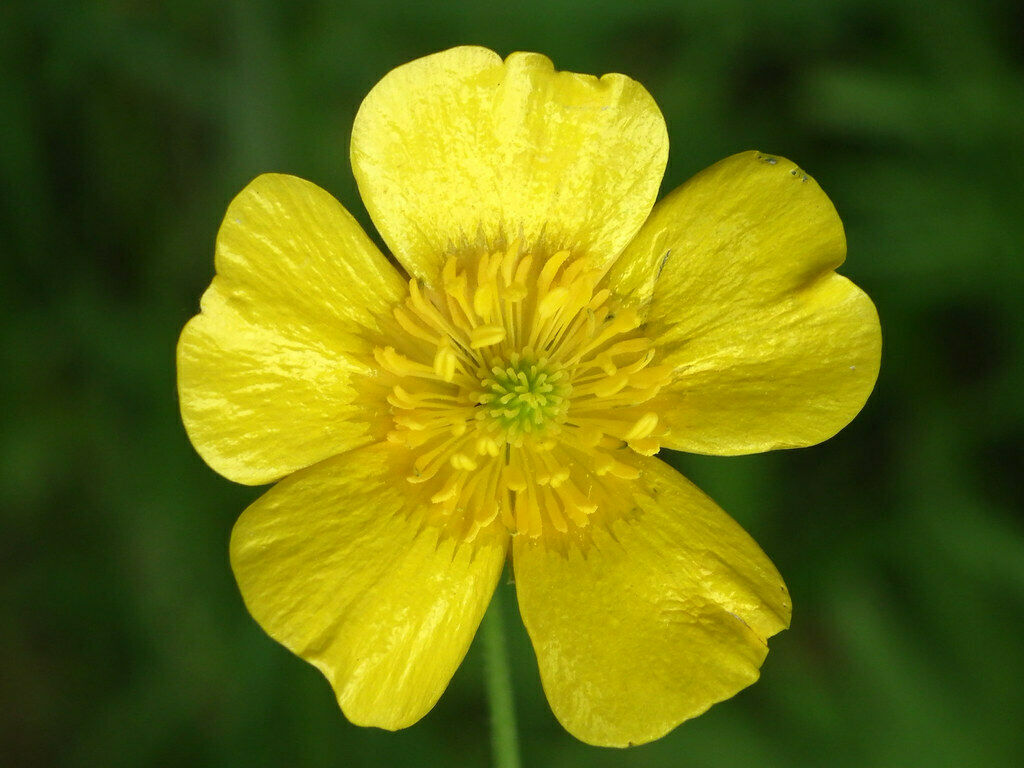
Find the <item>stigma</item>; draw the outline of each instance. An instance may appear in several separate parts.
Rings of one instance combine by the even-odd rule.
[[[393,423],[387,439],[408,449],[410,462],[407,479],[428,501],[428,519],[454,535],[470,539],[487,526],[501,525],[513,534],[535,537],[580,533],[596,522],[606,522],[616,505],[615,479],[634,479],[640,474],[631,456],[656,454],[666,431],[648,403],[668,380],[669,370],[655,363],[655,348],[641,330],[641,318],[634,308],[619,305],[588,260],[563,250],[541,258],[515,244],[480,256],[450,256],[445,263],[439,284],[431,288],[411,279],[407,299],[393,310],[400,332],[394,346],[378,347],[374,355],[390,387],[388,397]]]

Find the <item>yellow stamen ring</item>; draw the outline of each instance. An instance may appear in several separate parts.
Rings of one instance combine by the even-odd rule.
[[[651,364],[656,355],[649,340],[637,331],[642,320],[634,310],[616,306],[608,289],[596,288],[601,275],[584,260],[562,250],[542,260],[512,245],[474,260],[452,256],[445,262],[439,291],[410,280],[408,299],[393,311],[398,324],[408,335],[399,346],[374,350],[380,369],[393,379],[389,401],[395,426],[387,439],[407,447],[413,454],[408,480],[425,488],[432,508],[432,519],[456,535],[469,537],[496,520],[514,533],[533,537],[585,529],[595,518],[621,506],[603,478],[632,479],[639,475],[629,455],[657,453],[664,431],[655,412],[642,408],[668,380],[669,371]]]

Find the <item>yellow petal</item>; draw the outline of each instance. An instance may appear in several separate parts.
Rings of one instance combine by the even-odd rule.
[[[646,224],[609,275],[610,287],[639,305],[648,305],[647,331],[659,349],[659,362],[673,367],[673,380],[652,405],[671,432],[661,444],[678,450],[727,455],[810,445],[831,437],[859,412],[877,379],[882,340],[877,313],[870,299],[856,286],[833,271],[844,260],[846,248],[842,224],[832,204],[816,182],[787,160],[749,151],[725,159],[696,176],[659,203]]]
[[[395,730],[415,723],[432,708],[464,656],[490,598],[504,564],[507,536],[478,537],[471,545],[438,538],[437,529],[423,525],[419,509],[410,503],[411,487],[400,474],[401,449],[389,444],[374,444],[332,459],[286,478],[247,509],[236,523],[231,540],[231,563],[248,610],[270,636],[321,670],[335,690],[341,708],[353,723]]]
[[[313,184],[294,177],[270,174],[258,177],[231,202],[216,242],[216,276],[201,300],[201,312],[186,325],[178,345],[178,389],[183,421],[194,446],[211,467],[233,481],[255,484],[267,482],[373,439],[385,428],[379,419],[384,393],[374,402],[375,391],[363,378],[372,364],[372,348],[384,335],[391,308],[405,293],[404,282],[335,198]]]
[[[655,458],[634,458],[643,475],[637,481],[619,481],[625,511],[633,507],[632,517],[606,526],[595,525],[589,546],[561,551],[543,540],[519,536],[514,541],[514,564],[520,610],[537,655],[544,690],[557,719],[578,739],[599,746],[624,746],[651,741],[754,682],[767,652],[766,639],[788,626],[791,608],[788,592],[776,569],[755,543],[733,520],[683,477]]]
[[[416,60],[390,72],[368,94],[355,118],[351,148],[352,165],[365,204],[379,231],[404,267],[428,283],[437,283],[444,254],[468,245],[506,243],[518,239],[524,249],[551,252],[564,248],[592,255],[597,266],[607,266],[639,228],[654,204],[667,158],[668,141],[663,117],[644,87],[622,75],[591,76],[554,71],[551,61],[539,54],[514,53],[503,63],[496,53],[480,47],[459,47]]]

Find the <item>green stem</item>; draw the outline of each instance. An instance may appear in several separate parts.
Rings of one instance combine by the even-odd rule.
[[[491,717],[491,741],[495,768],[520,768],[520,762],[512,683],[504,627],[502,601],[503,586],[499,583],[482,623],[486,688]]]

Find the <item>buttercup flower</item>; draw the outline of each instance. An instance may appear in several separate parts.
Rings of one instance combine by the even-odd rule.
[[[753,151],[734,155],[706,169],[654,206],[669,150],[664,119],[646,89],[627,77],[558,73],[544,56],[461,47],[413,61],[389,73],[365,98],[353,126],[351,162],[367,210],[400,267],[392,266],[337,200],[310,182],[286,175],[260,175],[231,202],[216,242],[216,275],[178,344],[180,408],[191,441],[212,468],[237,483],[278,483],[241,514],[231,538],[231,563],[247,607],[268,634],[324,672],[351,722],[394,729],[413,724],[433,706],[465,654],[507,559],[511,559],[520,609],[553,713],[573,735],[595,745],[649,742],[757,680],[770,637],[789,625],[791,601],[778,571],[747,534],[694,485],[654,456],[662,448],[730,456],[814,444],[835,434],[861,409],[878,375],[881,336],[875,308],[863,292],[833,271],[845,258],[845,238],[837,213],[816,182],[787,160]]]

